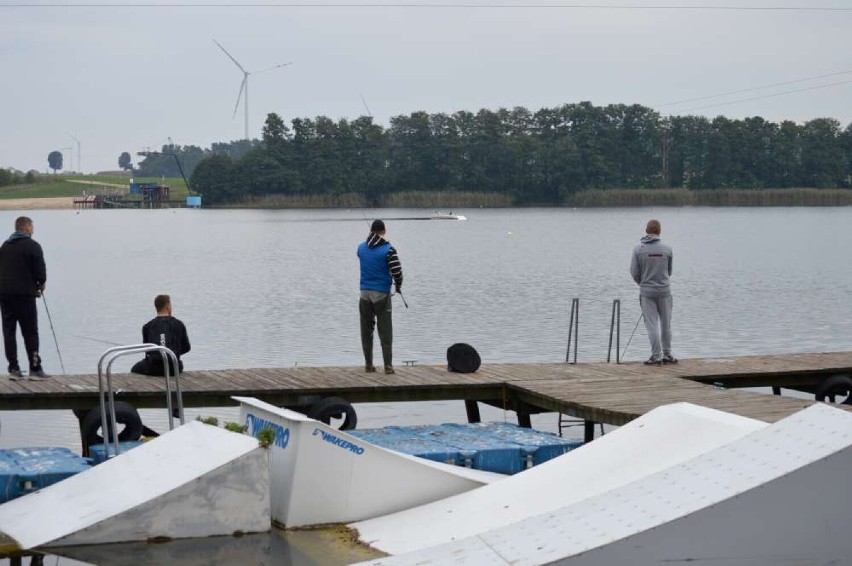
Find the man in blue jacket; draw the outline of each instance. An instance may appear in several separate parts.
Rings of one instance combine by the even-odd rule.
[[[672,273],[673,255],[671,247],[660,242],[661,225],[659,221],[652,219],[647,223],[646,234],[634,248],[631,261],[630,270],[633,279],[640,287],[640,303],[652,349],[651,356],[644,364],[649,365],[659,365],[665,363],[678,363],[671,352],[671,334],[672,298],[669,280]]]
[[[42,379],[50,377],[43,370],[39,353],[39,343],[36,299],[44,291],[46,282],[46,269],[42,248],[32,237],[34,230],[33,221],[29,217],[21,216],[15,221],[15,232],[0,246],[0,311],[2,311],[2,327],[9,374],[15,380],[23,377],[18,360],[16,334],[18,325],[20,325],[29,364],[29,377]]]
[[[403,280],[401,264],[395,248],[385,239],[386,231],[384,221],[376,219],[372,224],[370,233],[365,241],[358,246],[357,253],[360,263],[360,299],[359,303],[361,338],[364,355],[366,372],[375,372],[376,368],[373,364],[373,336],[374,328],[378,323],[378,332],[382,351],[385,374],[395,374],[392,362],[392,326],[391,285],[395,286],[396,292],[400,293]]]

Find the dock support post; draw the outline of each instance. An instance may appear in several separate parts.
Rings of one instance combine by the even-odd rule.
[[[473,400],[465,400],[465,407],[467,415],[468,423],[481,423],[481,417],[477,401]]]
[[[81,446],[81,454],[84,458],[89,456],[88,446],[84,437],[83,438],[82,426],[83,420],[89,411],[81,409],[73,409],[72,411],[77,419],[80,432]]]
[[[584,420],[584,442],[588,443],[594,440],[595,434],[595,421]]]
[[[516,409],[518,425],[523,428],[532,428],[530,415],[531,414],[526,403],[518,401]]]
[[[772,392],[774,395],[781,396],[781,387],[779,386],[772,386]]]

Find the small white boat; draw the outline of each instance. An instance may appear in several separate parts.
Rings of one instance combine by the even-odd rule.
[[[428,218],[435,220],[458,220],[460,221],[467,220],[467,217],[462,215],[456,215],[451,213],[436,212]]]

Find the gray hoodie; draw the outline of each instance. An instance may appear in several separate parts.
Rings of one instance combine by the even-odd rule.
[[[673,253],[671,247],[661,242],[659,236],[652,234],[647,234],[633,250],[630,268],[630,272],[635,282],[640,285],[640,295],[647,297],[662,297],[671,296],[669,278],[672,272]]]

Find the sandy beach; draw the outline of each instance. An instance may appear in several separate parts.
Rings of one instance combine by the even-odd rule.
[[[73,201],[75,197],[51,197],[49,198],[30,198],[8,199],[0,199],[0,210],[28,210],[51,209],[69,209],[73,208]]]

